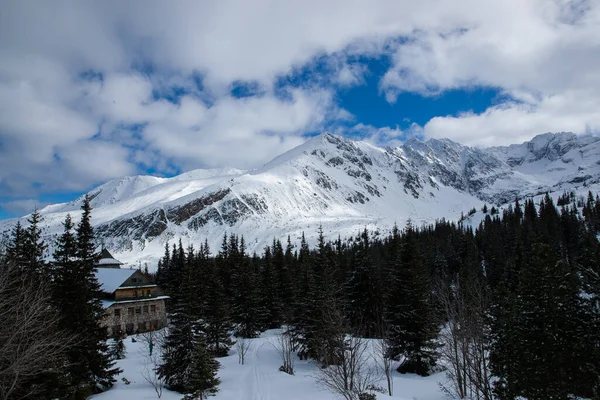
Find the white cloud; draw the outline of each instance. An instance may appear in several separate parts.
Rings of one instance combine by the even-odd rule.
[[[349,120],[348,112],[337,107],[333,89],[310,84],[298,89],[288,87],[289,97],[278,96],[275,80],[320,56],[327,55],[334,75],[327,83],[345,87],[363,83],[365,67],[348,61],[348,55],[376,55],[393,50],[393,65],[379,86],[391,102],[401,90],[429,94],[466,85],[496,86],[520,101],[496,106],[479,115],[433,118],[422,130],[429,137],[446,136],[473,144],[498,144],[550,130],[594,131],[599,129],[597,113],[600,93],[600,36],[597,29],[600,13],[596,2],[557,0],[463,0],[451,1],[373,0],[288,1],[260,0],[249,2],[244,0],[163,2],[157,1],[91,2],[66,1],[6,2],[0,15],[0,197],[32,197],[41,191],[83,190],[106,179],[139,171],[139,166],[171,174],[173,166],[185,169],[228,164],[243,167],[256,166],[303,141],[302,134],[327,127],[333,120]],[[375,144],[394,143],[403,133],[397,129],[359,124],[350,133],[363,129]],[[262,92],[260,96],[236,99],[228,91],[235,81],[256,82]],[[168,93],[176,86],[184,89],[176,105],[155,95]],[[92,71],[102,78],[84,79],[82,74]],[[192,76],[201,76],[203,89],[199,90]]]
[[[506,144],[531,138],[534,134],[551,131],[600,132],[600,125],[597,111],[600,104],[600,32],[600,6],[597,2],[573,1],[536,1],[508,0],[501,2],[479,2],[471,6],[461,30],[446,32],[438,30],[423,31],[416,34],[405,44],[398,47],[393,56],[393,66],[381,80],[380,87],[389,101],[394,101],[398,93],[405,91],[434,95],[448,89],[462,88],[476,85],[500,88],[504,94],[517,100],[491,107],[480,115],[441,116],[431,119],[423,129],[426,137],[447,137],[468,144],[489,145]]]
[[[530,139],[532,134],[550,132],[564,131],[582,133],[600,133],[600,97],[595,94],[584,91],[569,91],[561,94],[547,96],[533,103],[511,102],[491,107],[481,114],[466,113],[455,117],[436,117],[430,120],[423,128],[424,137],[443,138],[451,138],[463,144],[480,146],[503,145],[522,142]]]

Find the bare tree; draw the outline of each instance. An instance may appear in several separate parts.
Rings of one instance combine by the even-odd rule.
[[[440,333],[440,340],[443,344],[441,351],[441,359],[447,366],[447,373],[448,383],[441,385],[443,391],[452,397],[462,399],[490,400],[493,398],[490,380],[489,357],[488,349],[489,341],[486,330],[485,313],[489,304],[487,292],[483,283],[473,280],[466,283],[457,278],[449,286],[447,282],[440,281],[437,286],[436,294],[447,322]]]
[[[166,335],[164,328],[160,330],[147,332],[142,335],[142,340],[146,345],[146,347],[142,349],[145,358],[144,365],[144,369],[142,373],[143,378],[150,384],[152,385],[159,399],[161,398],[165,384],[164,378],[159,375],[157,370],[162,362],[162,350]]]
[[[375,353],[378,367],[379,367],[386,380],[388,395],[392,397],[393,391],[393,378],[392,380],[393,365],[394,361],[391,354],[389,343],[385,336],[383,336],[375,341]]]
[[[280,356],[282,363],[280,367],[280,371],[287,373],[294,376],[294,349],[295,343],[294,338],[289,327],[283,326],[281,331],[271,343],[275,348]]]
[[[316,380],[318,385],[349,400],[357,400],[373,396],[367,393],[373,390],[379,381],[377,368],[372,365],[366,340],[355,335],[349,335],[349,325],[343,312],[339,306],[334,306],[327,310],[327,322],[334,334],[331,338],[331,343],[335,343],[335,347],[329,350],[331,354],[331,362],[326,365],[321,365],[316,374]]]
[[[2,264],[0,268],[0,340],[0,399],[34,398],[37,392],[44,389],[30,382],[50,371],[56,371],[67,366],[65,355],[66,350],[76,342],[74,337],[59,329],[60,316],[52,304],[49,283],[22,273],[10,265]]]
[[[252,342],[248,338],[242,337],[238,337],[236,342],[235,344],[238,354],[239,363],[243,365],[245,364],[245,359],[246,355],[251,348]]]

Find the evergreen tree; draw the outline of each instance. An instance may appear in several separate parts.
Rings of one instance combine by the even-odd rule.
[[[197,302],[198,282],[195,278],[194,252],[192,247],[189,248],[187,259],[180,270],[182,275],[176,279],[180,282],[175,304],[169,316],[168,334],[163,347],[163,361],[157,370],[159,377],[164,380],[168,388],[179,392],[189,394],[193,398],[201,398],[211,390],[215,390],[218,383],[215,376],[218,365],[207,348],[205,339],[203,335],[206,330],[205,322],[198,315]],[[181,253],[178,249],[176,257],[181,257]]]
[[[403,360],[397,371],[402,373],[416,373],[420,375],[428,375],[435,363],[436,355],[435,350],[436,346],[435,339],[438,334],[431,303],[431,291],[427,271],[420,254],[418,244],[417,233],[409,222],[406,228],[400,249],[396,271],[397,275],[393,283],[392,302],[388,304],[387,317],[387,325],[389,333],[388,341],[391,354],[394,359]]]
[[[186,392],[190,393],[183,399],[198,400],[205,399],[214,394],[218,391],[218,386],[221,380],[216,376],[220,365],[219,362],[212,357],[201,337],[198,337],[193,344],[191,359],[191,363],[189,367]]]
[[[349,302],[349,307],[351,323],[360,335],[364,337],[378,337],[381,333],[381,328],[383,313],[382,285],[379,272],[376,268],[372,259],[368,233],[366,227],[360,236],[360,241],[357,247],[354,257],[354,267],[347,285],[347,290]]]
[[[281,326],[281,321],[282,305],[278,291],[278,284],[274,269],[274,263],[273,256],[271,252],[271,248],[268,246],[264,248],[264,253],[261,264],[260,285],[261,308],[265,311],[263,325],[267,329],[273,329]]]
[[[94,233],[90,222],[91,214],[90,198],[86,195],[82,207],[83,213],[74,238],[71,230],[73,226],[69,215],[66,219],[64,225],[65,230],[57,242],[54,255],[56,262],[53,270],[55,299],[64,319],[61,326],[77,335],[78,341],[68,349],[69,368],[67,377],[69,389],[64,398],[79,399],[100,388],[105,389],[111,387],[115,381],[114,376],[121,371],[115,367],[110,357],[106,329],[100,326],[100,322],[104,315],[104,310],[99,299],[100,287],[95,275]]]
[[[219,357],[226,356],[233,343],[230,336],[232,329],[230,303],[226,296],[225,288],[215,262],[210,257],[209,244],[205,242],[204,246],[201,248],[200,257],[201,266],[200,270],[205,282],[203,292],[203,315],[205,327],[206,346],[213,355]]]
[[[7,246],[6,253],[6,262],[19,266],[24,265],[26,260],[25,245],[25,237],[26,233],[22,227],[21,222],[17,221],[11,233],[11,239]]]
[[[332,263],[332,257],[330,253],[330,247],[326,244],[322,228],[320,226],[317,247],[317,252],[311,262],[312,270],[309,289],[306,295],[305,308],[306,306],[305,319],[301,324],[300,343],[304,348],[303,353],[307,356],[319,361],[324,365],[329,365],[335,362],[338,345],[339,333],[336,326],[331,325],[331,313],[344,309],[342,299],[342,290],[335,278],[335,273]]]
[[[40,226],[42,220],[42,216],[36,208],[27,220],[28,225],[24,235],[23,251],[25,258],[25,270],[30,274],[34,274],[46,279],[48,276],[48,269],[47,264],[44,260],[45,253],[48,247],[42,238],[42,234]]]
[[[546,243],[535,246],[531,259],[522,272],[521,279],[512,307],[504,307],[496,317],[498,321],[493,333],[498,337],[493,348],[492,366],[494,374],[500,378],[496,384],[496,391],[501,398],[513,398],[518,395],[531,399],[565,399],[575,396],[592,397],[594,387],[598,385],[599,359],[597,335],[597,328],[593,319],[593,306],[580,296],[581,286],[578,276],[565,261],[557,260],[557,256]]]
[[[230,254],[232,269],[232,275],[231,282],[233,295],[232,304],[232,320],[235,325],[235,335],[246,338],[252,338],[257,337],[261,329],[261,323],[266,310],[261,307],[264,302],[262,302],[257,285],[257,278],[255,272],[251,266],[245,251],[245,241],[242,237],[238,248],[238,239],[232,236],[230,239]]]

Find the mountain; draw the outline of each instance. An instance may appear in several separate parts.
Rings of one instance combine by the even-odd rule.
[[[135,176],[112,180],[91,191],[93,223],[99,238],[120,260],[131,263],[148,262],[151,267],[163,253],[165,243],[182,239],[184,246],[208,241],[213,253],[217,253],[224,233],[244,234],[250,252],[259,252],[275,238],[285,240],[288,235],[297,243],[302,233],[313,243],[320,224],[329,238],[353,236],[365,227],[374,231],[387,231],[396,223],[402,227],[409,218],[417,225],[440,218],[457,219],[461,213],[486,203],[499,205],[523,197],[551,191],[599,189],[600,185],[600,138],[591,136],[579,137],[570,133],[542,134],[523,144],[504,147],[476,148],[464,146],[447,139],[422,141],[411,139],[399,147],[384,149],[362,142],[324,133],[283,154],[256,170],[246,171],[230,168],[192,171],[170,178]],[[41,210],[49,240],[62,231],[61,224],[68,212],[78,220],[82,197],[69,203],[51,205]],[[0,232],[9,232],[15,220],[0,222]]]

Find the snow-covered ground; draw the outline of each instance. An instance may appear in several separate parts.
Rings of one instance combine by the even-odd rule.
[[[281,361],[274,346],[277,330],[271,330],[262,334],[260,338],[250,340],[251,344],[244,365],[239,365],[237,350],[233,347],[228,357],[220,358],[221,367],[219,371],[221,383],[214,400],[293,400],[297,399],[330,400],[340,398],[316,385],[315,378],[317,367],[308,361],[295,360],[295,376],[278,371]],[[91,396],[89,400],[149,400],[158,398],[152,386],[144,379],[143,374],[147,358],[147,344],[140,340],[134,343],[129,338],[125,340],[127,350],[126,358],[116,363],[124,371],[117,377],[118,381],[112,389],[101,394]],[[444,396],[439,389],[439,383],[445,380],[443,372],[425,378],[414,375],[402,375],[394,372],[393,381],[394,399],[417,400],[443,400]],[[183,395],[164,389],[161,399],[168,400],[181,399]],[[378,400],[390,397],[383,394],[378,394]],[[121,380],[124,376],[130,383],[126,384]],[[382,380],[381,386],[386,386]]]

